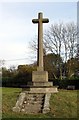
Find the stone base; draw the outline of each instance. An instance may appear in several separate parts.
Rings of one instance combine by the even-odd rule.
[[[50,100],[51,93],[57,93],[57,91],[58,93],[57,88],[53,87],[43,88],[40,87],[40,88],[29,87],[31,88],[24,88],[26,89],[23,88],[22,92],[21,92],[17,101],[15,107],[13,107],[13,111],[16,112],[22,112],[26,114],[30,114],[43,113],[48,113],[50,110],[49,100]]]
[[[33,87],[31,86],[36,87],[34,86],[39,87],[43,87],[48,86],[49,87],[53,86],[53,82],[28,82],[27,85],[27,87]]]
[[[46,71],[33,71],[32,74],[32,81],[35,82],[48,82],[48,72]]]
[[[41,88],[35,87],[32,87],[28,88],[23,88],[23,91],[25,91],[25,93],[46,93],[44,94],[49,93],[57,93],[58,91],[56,87],[39,87]]]

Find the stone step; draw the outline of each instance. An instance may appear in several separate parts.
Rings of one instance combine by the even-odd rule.
[[[43,101],[44,98],[29,98],[24,100],[25,103],[29,101]]]
[[[38,97],[39,98],[40,97],[44,97],[44,94],[26,94],[26,98],[34,97]]]
[[[30,101],[26,103],[26,105],[30,104],[37,105],[39,104],[43,104],[43,101],[41,101],[37,102],[39,101],[33,102],[34,101]]]
[[[38,105],[27,104],[29,105],[25,105],[23,108],[23,105],[21,111],[24,112],[26,111],[28,113],[37,113],[41,111],[42,109],[42,105],[38,104]]]
[[[39,94],[35,94],[31,95],[26,95],[25,100],[26,101],[40,101],[44,99],[44,95],[42,94],[43,95]]]
[[[41,108],[43,106],[40,104],[36,105],[30,104],[28,104],[23,107],[24,109],[24,107],[27,108],[31,107],[31,110],[33,107],[33,109],[37,108]]]
[[[34,106],[38,106],[36,107],[41,106],[42,107],[43,102],[35,102],[37,103],[33,102],[29,102],[25,104],[22,105],[27,106],[29,106],[29,104]]]
[[[33,109],[22,109],[21,112],[23,112],[27,114],[32,113],[30,114],[35,113],[41,113],[41,109],[37,110],[39,109],[33,110],[35,109],[31,110]]]
[[[25,93],[22,101],[23,101],[21,105],[19,106],[18,101],[17,103],[18,105],[16,106],[21,107],[19,109],[20,112],[29,113],[41,113],[44,105],[45,94],[40,93],[42,94],[39,93],[37,94],[38,93],[31,94],[30,92],[30,94],[23,92]],[[15,108],[15,111],[17,111],[17,108]]]
[[[43,103],[43,99],[42,101],[24,101],[23,104],[30,104],[28,103],[33,104],[42,104]]]
[[[30,95],[27,94],[22,106],[22,112],[25,111],[27,112],[25,113],[38,113],[42,111],[43,104],[44,100],[44,94],[28,94]]]

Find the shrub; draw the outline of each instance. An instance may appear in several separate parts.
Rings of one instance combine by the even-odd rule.
[[[70,80],[66,79],[62,80],[56,79],[57,80],[53,79],[48,80],[51,81],[52,81],[54,86],[58,86],[58,88],[63,89],[67,89],[68,84],[70,86],[75,86],[75,89],[79,89],[79,79],[78,78],[76,79]]]

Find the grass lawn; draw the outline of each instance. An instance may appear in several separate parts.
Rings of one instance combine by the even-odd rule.
[[[55,94],[52,94],[51,97],[50,102],[50,106],[51,110],[50,113],[46,114],[35,114],[37,115],[29,114],[31,115],[20,113],[14,113],[12,110],[13,106],[14,107],[19,94],[21,91],[21,89],[17,88],[2,88],[2,118],[10,118],[9,120],[11,120],[11,118],[16,118],[18,119],[19,118],[77,118],[77,104],[78,100],[77,99],[77,95],[78,91],[74,90],[59,90],[59,92]]]

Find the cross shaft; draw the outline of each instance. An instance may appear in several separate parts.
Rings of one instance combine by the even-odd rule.
[[[33,19],[32,22],[36,24],[37,22],[38,24],[38,54],[36,55],[38,55],[37,59],[37,63],[38,67],[37,70],[39,71],[43,71],[44,67],[43,69],[43,23],[48,23],[49,21],[49,19],[47,18],[43,18],[43,13],[38,13],[38,19]]]

